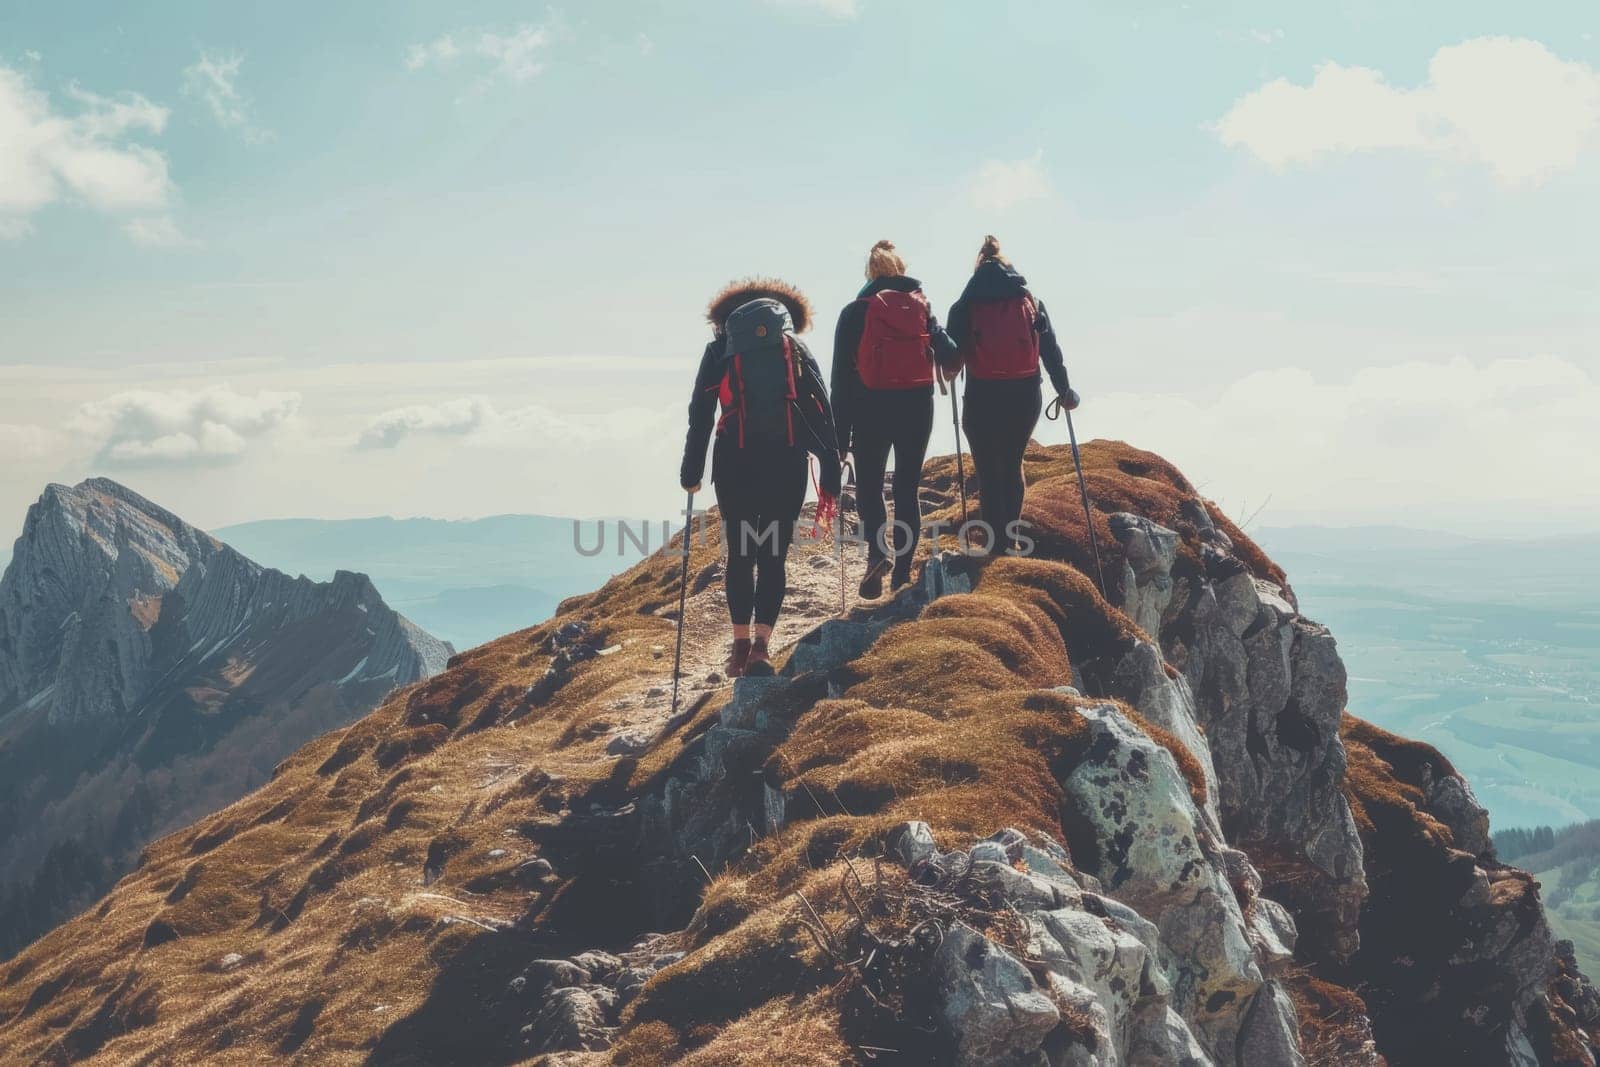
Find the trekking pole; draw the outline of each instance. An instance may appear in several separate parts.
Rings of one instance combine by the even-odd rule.
[[[838,506],[838,534],[836,542],[839,576],[839,614],[842,618],[846,611],[846,577],[844,555],[844,537],[846,530],[845,506],[846,498],[846,487],[853,487],[855,477],[853,465],[847,460],[842,462],[841,483]],[[848,471],[848,481],[844,473]]]
[[[1099,588],[1103,598],[1107,595],[1090,502],[1071,413],[1057,396],[1046,409],[1046,418],[1053,422],[1064,413],[1066,420],[1070,445],[1080,490],[1090,545],[1095,564]]]
[[[685,618],[691,543],[693,504],[695,494],[693,490],[689,490],[687,496],[686,515],[682,544],[682,565],[673,678],[673,685],[670,715],[676,715],[679,698],[683,636]]]
[[[941,376],[939,382],[940,392],[947,392],[951,400],[953,428],[958,462],[958,482],[962,512],[962,529],[966,526],[968,519],[968,507],[965,482],[964,459],[961,441],[961,433],[958,404],[957,391],[954,387],[954,377],[951,381],[952,388],[947,388]],[[958,544],[962,541],[958,532]]]

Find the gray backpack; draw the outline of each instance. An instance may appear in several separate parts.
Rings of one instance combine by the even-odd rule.
[[[754,445],[795,444],[794,403],[797,396],[793,325],[789,312],[780,301],[763,297],[739,306],[729,317],[726,324],[725,373],[723,381],[723,405],[736,421],[739,447]]]

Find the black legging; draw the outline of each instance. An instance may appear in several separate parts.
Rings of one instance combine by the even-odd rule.
[[[992,551],[1000,551],[1010,545],[1009,524],[1021,517],[1025,486],[1021,462],[1042,409],[1041,385],[1038,379],[992,381],[971,379],[966,386],[962,423],[969,444],[978,485],[982,520],[993,530]]]
[[[853,443],[858,489],[857,499],[863,534],[868,540],[868,563],[883,559],[884,530],[888,523],[883,489],[886,466],[891,448],[894,455],[894,532],[891,539],[897,572],[907,574],[919,540],[921,521],[919,497],[922,470],[932,429],[934,406],[932,388],[904,390],[863,390],[856,399],[854,439]]]
[[[725,585],[730,621],[735,625],[759,624],[772,627],[778,618],[786,590],[786,559],[807,490],[807,453],[801,448],[740,448],[732,436],[718,438],[714,451],[714,490],[721,509],[728,554]]]

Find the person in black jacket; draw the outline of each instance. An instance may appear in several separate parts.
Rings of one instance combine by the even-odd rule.
[[[835,418],[841,453],[854,452],[858,482],[857,501],[868,552],[866,572],[858,590],[864,599],[881,596],[883,579],[892,567],[891,589],[907,585],[921,527],[919,496],[922,470],[933,425],[934,376],[946,367],[952,377],[960,365],[954,342],[938,323],[917,280],[906,275],[906,265],[892,243],[882,239],[870,250],[866,268],[867,284],[838,317],[831,374]],[[891,449],[894,455],[894,522],[892,539],[885,533],[889,526],[884,497],[884,480]]]
[[[972,277],[948,314],[948,330],[958,347],[967,376],[962,424],[968,439],[980,495],[981,517],[989,529],[988,550],[1009,551],[1016,540],[1013,524],[1021,517],[1025,485],[1022,468],[1024,454],[1042,409],[1041,368],[1048,373],[1052,387],[1066,409],[1075,410],[1080,400],[1069,384],[1062,352],[1044,305],[1028,291],[1026,281],[1001,254],[998,240],[990,234],[983,242]]]
[[[755,280],[730,284],[712,300],[707,315],[715,333],[701,360],[689,406],[687,438],[680,473],[681,487],[692,492],[700,489],[708,443],[714,433],[712,480],[721,511],[727,554],[725,588],[734,641],[727,665],[727,676],[771,675],[769,644],[786,590],[786,559],[807,490],[808,452],[820,460],[820,489],[824,497],[837,498],[840,485],[840,460],[832,413],[817,363],[796,335],[808,328],[812,317],[809,302],[796,288],[776,280]],[[742,387],[754,369],[742,366],[728,344],[729,321],[737,315],[767,315],[760,336],[781,343],[792,375],[792,399],[779,389],[776,409],[759,412]],[[720,398],[722,417],[714,420]]]

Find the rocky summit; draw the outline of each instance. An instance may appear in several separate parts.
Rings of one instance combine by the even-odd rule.
[[[443,670],[450,649],[390,610],[365,576],[344,572],[321,584],[258,566],[221,542],[112,480],[92,479],[73,487],[50,485],[30,510],[0,588],[0,950],[8,954],[97,897],[132,864],[146,841],[231,802],[265,780],[273,765],[308,740],[369,710],[393,689]]]
[[[366,718],[302,747],[254,794],[159,841],[101,903],[0,967],[0,1044],[23,1062],[90,1063],[610,1064],[1304,1065],[1594,1064],[1600,997],[1549,928],[1534,879],[1497,859],[1472,789],[1437,751],[1367,725],[1350,709],[1335,635],[1302,613],[1288,576],[1166,461],[1117,442],[1092,442],[1083,454],[1106,585],[1100,589],[1068,452],[1033,446],[1025,462],[1035,555],[978,561],[925,546],[920,579],[891,600],[840,609],[828,546],[800,550],[779,676],[726,683],[714,673],[720,552],[714,533],[692,546],[685,700],[674,712],[669,695],[680,558],[671,547],[561,608],[551,621],[458,656],[442,675],[401,690]],[[931,463],[923,507],[930,522],[960,519],[955,462]]]

